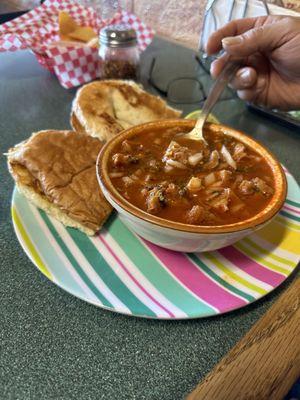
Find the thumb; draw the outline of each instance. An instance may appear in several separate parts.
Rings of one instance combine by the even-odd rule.
[[[222,45],[227,53],[233,56],[246,57],[251,55],[257,52],[269,52],[273,50],[280,45],[280,41],[282,38],[282,29],[280,29],[280,23],[276,23],[274,24],[270,24],[251,29],[246,32],[242,34],[237,36],[227,37],[222,40]]]

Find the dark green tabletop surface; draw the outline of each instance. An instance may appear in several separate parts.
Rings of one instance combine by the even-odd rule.
[[[265,298],[243,309],[218,317],[186,321],[156,321],[123,316],[97,308],[68,294],[53,284],[36,269],[23,251],[14,234],[10,214],[10,201],[14,184],[7,171],[5,157],[1,158],[0,271],[0,399],[7,399],[149,399],[169,400],[182,399],[251,327],[270,306],[294,278],[295,274],[279,288]],[[31,53],[26,52],[0,54],[0,137],[1,153],[27,137],[34,131],[51,128],[58,129],[69,129],[69,117],[71,104],[75,91],[63,89],[53,75],[41,68]],[[245,131],[267,145],[300,181],[300,132],[282,127],[267,119],[249,112],[241,101],[234,99],[220,102],[216,107],[215,114],[222,122]],[[145,84],[151,60],[156,56],[155,79],[160,87],[166,86],[169,80],[179,76],[202,75],[194,61],[192,52],[156,39],[143,56],[142,78]],[[197,104],[181,105],[185,113],[197,108]],[[204,85],[209,85],[209,79],[202,77]],[[146,84],[150,91],[156,91]]]

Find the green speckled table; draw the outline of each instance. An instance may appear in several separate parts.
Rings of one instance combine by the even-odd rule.
[[[250,328],[294,278],[290,277],[281,287],[262,300],[243,309],[218,317],[207,319],[176,322],[146,320],[123,316],[97,308],[69,295],[46,279],[32,264],[22,250],[14,234],[10,214],[10,201],[14,184],[7,171],[3,155],[1,161],[0,274],[0,399],[111,399],[123,400],[134,399],[169,400],[182,399]],[[69,127],[69,113],[75,90],[65,90],[58,83],[55,77],[40,67],[31,53],[26,52],[0,54],[0,137],[1,153],[29,136],[31,132],[49,128],[64,129]],[[222,102],[215,108],[215,113],[222,122],[245,131],[267,144],[299,181],[300,132],[287,129],[249,112],[240,100],[234,99]],[[156,39],[143,56],[143,79],[145,84],[150,62],[154,55],[167,58],[172,71],[167,73],[167,62],[162,68],[157,79],[164,79],[171,74],[192,74],[191,51]],[[181,105],[185,113],[198,107],[194,105]]]

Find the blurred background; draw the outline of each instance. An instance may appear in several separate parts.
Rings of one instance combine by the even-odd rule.
[[[109,19],[119,10],[125,10],[133,13],[140,17],[143,21],[153,27],[160,36],[180,42],[186,46],[195,49],[199,47],[200,34],[204,19],[205,14],[205,9],[211,11],[206,25],[209,29],[204,32],[205,40],[211,29],[215,29],[229,20],[235,18],[260,14],[266,14],[266,8],[270,8],[272,13],[278,14],[285,12],[289,9],[300,11],[300,0],[199,0],[184,0],[180,1],[176,0],[140,0],[77,0],[77,2],[85,5],[92,6],[103,19]],[[39,5],[44,1],[38,0],[0,0],[0,24],[18,16],[24,12]],[[222,17],[218,19],[218,14]]]
[[[130,11],[133,11],[135,7],[140,7],[139,4],[141,4],[145,9],[150,8],[153,4],[157,3],[164,7],[164,6],[169,7],[171,6],[176,8],[176,3],[178,8],[181,9],[184,3],[191,3],[190,0],[178,2],[179,1],[165,0],[163,3],[158,0],[145,1],[141,0],[79,0],[80,3],[93,6],[100,9],[106,9],[105,12],[110,13],[114,9],[121,7]],[[40,4],[43,1],[37,0],[0,0],[0,14],[15,12],[13,11],[20,11],[29,10]],[[268,0],[268,3],[276,4],[276,5],[300,11],[300,0]],[[201,4],[209,3],[212,1],[200,0],[194,0],[195,3],[201,6]],[[179,3],[181,7],[178,7]]]

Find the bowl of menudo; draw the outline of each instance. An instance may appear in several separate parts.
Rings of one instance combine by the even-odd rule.
[[[164,120],[136,126],[122,132],[107,143],[99,155],[97,163],[97,173],[100,186],[107,200],[117,210],[122,221],[133,231],[145,239],[160,246],[173,250],[190,252],[214,250],[231,244],[269,223],[282,207],[286,196],[287,187],[285,175],[280,164],[272,154],[259,143],[243,133],[219,124],[206,124],[204,134],[206,142],[189,139],[182,135],[194,128],[195,120]]]

